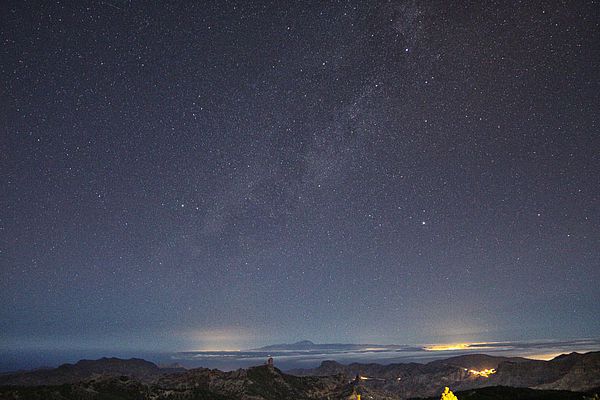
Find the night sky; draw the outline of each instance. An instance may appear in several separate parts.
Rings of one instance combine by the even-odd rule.
[[[277,342],[431,343],[464,341],[558,339],[600,336],[600,4],[594,1],[517,2],[467,1],[204,2],[74,1],[18,1],[0,3],[0,343],[2,348],[180,350],[246,348]]]

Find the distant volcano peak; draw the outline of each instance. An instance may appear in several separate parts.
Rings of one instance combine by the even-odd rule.
[[[293,345],[302,346],[311,346],[315,345],[315,343],[309,340],[303,340],[293,343]]]

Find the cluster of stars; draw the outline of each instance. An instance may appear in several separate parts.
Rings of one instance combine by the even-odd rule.
[[[487,335],[487,326],[503,326],[502,334],[524,337],[579,335],[600,328],[596,319],[571,324],[572,315],[591,316],[597,307],[598,247],[597,135],[598,71],[590,60],[598,41],[597,6],[560,4],[540,10],[534,3],[508,7],[498,4],[368,4],[352,1],[328,4],[235,2],[219,5],[106,3],[82,5],[44,4],[36,11],[27,3],[3,4],[2,72],[5,128],[1,238],[0,339],[30,336],[29,341],[60,340],[73,324],[82,342],[92,345],[100,332],[126,336],[130,331],[179,332],[203,326],[278,327],[260,332],[268,340],[302,339],[317,334],[332,341],[351,340],[366,329],[391,332],[399,343],[426,342],[437,320],[469,320]],[[165,339],[164,347],[187,347],[189,342]],[[571,301],[573,305],[566,314],[561,304]]]

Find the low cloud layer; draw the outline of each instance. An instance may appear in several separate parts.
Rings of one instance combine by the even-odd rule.
[[[430,344],[418,346],[398,345],[350,344],[317,344],[297,346],[291,345],[272,346],[253,350],[229,352],[225,351],[188,352],[172,355],[173,359],[187,366],[200,366],[233,369],[262,363],[268,357],[274,357],[280,368],[285,369],[315,367],[325,360],[335,360],[342,363],[357,362],[374,362],[384,364],[404,362],[425,362],[465,354],[483,353],[498,356],[519,356],[537,359],[550,359],[564,353],[579,352],[600,351],[600,338],[587,338],[581,339],[554,341],[550,340],[465,343],[443,344]]]

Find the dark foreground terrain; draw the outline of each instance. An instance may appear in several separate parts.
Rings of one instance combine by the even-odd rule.
[[[356,364],[344,365],[331,361],[323,362],[320,367],[310,370],[298,370],[289,375],[272,366],[261,366],[228,372],[206,369],[161,368],[150,362],[139,359],[124,360],[113,358],[81,361],[75,364],[66,364],[56,368],[0,375],[0,399],[97,400],[227,399],[247,400],[324,399],[336,400],[353,399],[360,393],[363,399],[384,400],[396,400],[414,398],[437,398],[445,386],[449,386],[461,400],[519,399],[524,400],[546,399],[569,400],[600,399],[600,352],[582,354],[574,353],[546,361],[473,355],[456,357],[424,364]],[[483,377],[479,372],[491,369],[495,370]]]
[[[525,388],[515,388],[500,386],[495,386],[458,392],[453,393],[461,400],[552,400],[595,400],[600,399],[596,393],[600,393],[600,389],[586,393],[555,390],[540,390]],[[425,399],[418,400],[439,400],[441,396],[435,396]]]

